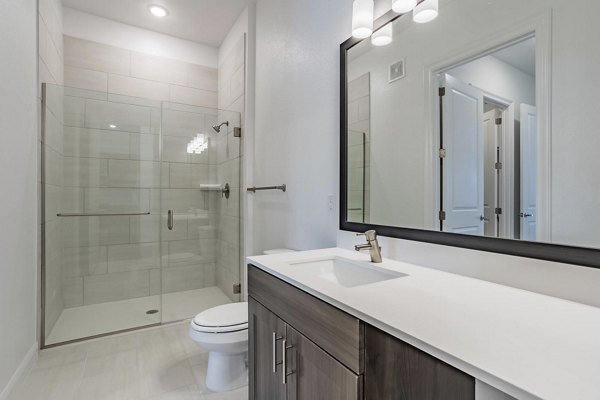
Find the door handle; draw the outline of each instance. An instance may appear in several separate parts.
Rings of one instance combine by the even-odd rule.
[[[277,373],[277,365],[283,364],[281,363],[277,363],[276,358],[276,342],[283,339],[283,337],[278,337],[276,332],[272,332],[272,369],[273,373]]]
[[[520,213],[520,217],[523,218],[531,217],[532,215],[533,214],[524,213]]]
[[[173,210],[168,210],[167,221],[167,226],[169,230],[173,230],[174,223]]]
[[[286,339],[283,339],[282,344],[282,381],[285,386],[287,383],[287,377],[293,374],[297,371],[294,370],[290,372],[287,372],[287,350],[291,349],[294,347],[293,345],[287,346],[287,342]]]

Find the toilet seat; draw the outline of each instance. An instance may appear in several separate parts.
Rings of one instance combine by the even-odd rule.
[[[198,314],[191,322],[191,328],[197,332],[216,333],[223,333],[236,332],[248,329],[248,303],[242,302],[240,303],[232,303],[219,306],[206,310]]]

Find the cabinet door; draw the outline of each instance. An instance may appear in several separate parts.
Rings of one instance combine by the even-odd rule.
[[[365,330],[365,400],[475,400],[475,382],[474,378],[418,349],[407,344],[376,328],[366,325]]]
[[[287,346],[285,368],[284,372],[288,373],[286,387],[288,400],[355,400],[362,399],[362,376],[358,376],[344,366],[319,347],[288,325],[286,329],[286,342]]]
[[[249,301],[249,363],[250,369],[249,384],[250,400],[286,400],[286,395],[282,377],[282,345],[285,334],[285,326],[284,322],[250,296]]]

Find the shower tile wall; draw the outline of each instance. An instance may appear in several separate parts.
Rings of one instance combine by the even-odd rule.
[[[244,126],[245,62],[245,37],[241,36],[236,44],[224,58],[219,67],[219,109],[235,111],[241,116],[241,120],[234,124],[230,124],[227,134],[219,137],[218,144],[218,182],[229,183],[231,187],[231,195],[229,199],[221,198],[219,211],[217,272],[217,285],[234,301],[239,301],[239,294],[234,294],[232,289],[234,284],[240,283],[240,269],[242,265],[241,254],[241,249],[243,226],[240,203],[241,199],[240,194],[245,197],[246,193],[241,193],[241,169],[243,157],[241,150],[243,146],[241,142],[244,136],[243,130]],[[233,126],[242,126],[242,138],[234,138],[233,133]]]
[[[61,174],[61,168],[63,155],[62,144],[62,93],[49,89],[45,111],[47,132],[43,141],[40,124],[39,150],[43,148],[48,162],[43,174],[39,174],[40,185],[45,191],[47,200],[44,221],[41,220],[41,211],[39,223],[48,233],[45,245],[46,294],[45,298],[46,306],[45,324],[47,332],[53,327],[63,309],[62,277],[61,273],[62,257],[62,244],[60,240],[62,228],[60,220],[56,216],[56,211],[59,207],[62,187]],[[39,100],[41,103],[42,97],[41,83],[63,84],[63,76],[62,7],[59,0],[39,0],[38,28],[39,38]],[[40,236],[38,240],[40,250],[42,241]],[[42,208],[42,201],[37,202]],[[39,229],[40,234],[45,230]]]
[[[348,158],[349,162],[348,179],[348,220],[352,222],[370,222],[369,212],[370,186],[370,160],[369,156],[370,148],[370,74],[367,73],[349,82],[348,87]]]
[[[161,292],[160,248],[159,231],[162,226],[163,252],[162,292],[173,292],[215,285],[216,211],[210,216],[210,202],[216,202],[217,192],[203,193],[199,190],[200,183],[216,183],[216,142],[202,155],[188,155],[185,146],[197,132],[206,132],[216,121],[217,98],[217,70],[206,67],[134,52],[64,35],[65,85],[76,89],[68,89],[65,98],[65,143],[63,212],[152,212],[146,216],[87,217],[65,218],[63,280],[63,299],[65,308],[157,294]],[[161,115],[161,100],[194,105],[198,107],[168,107],[163,110],[163,165],[159,158],[159,138]],[[167,209],[175,209],[175,229],[171,231],[164,229]],[[159,209],[161,190],[163,206]]]

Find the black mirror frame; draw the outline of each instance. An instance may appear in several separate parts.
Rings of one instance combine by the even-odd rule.
[[[347,207],[348,203],[347,188],[347,112],[347,51],[365,39],[350,38],[340,45],[340,178],[339,227],[341,231],[362,232],[372,229],[376,230],[379,235],[394,238],[430,243],[515,256],[576,265],[594,268],[600,268],[600,249],[545,243],[485,237],[426,230],[379,225],[351,222],[347,222]],[[374,31],[402,16],[390,11],[374,21]]]

